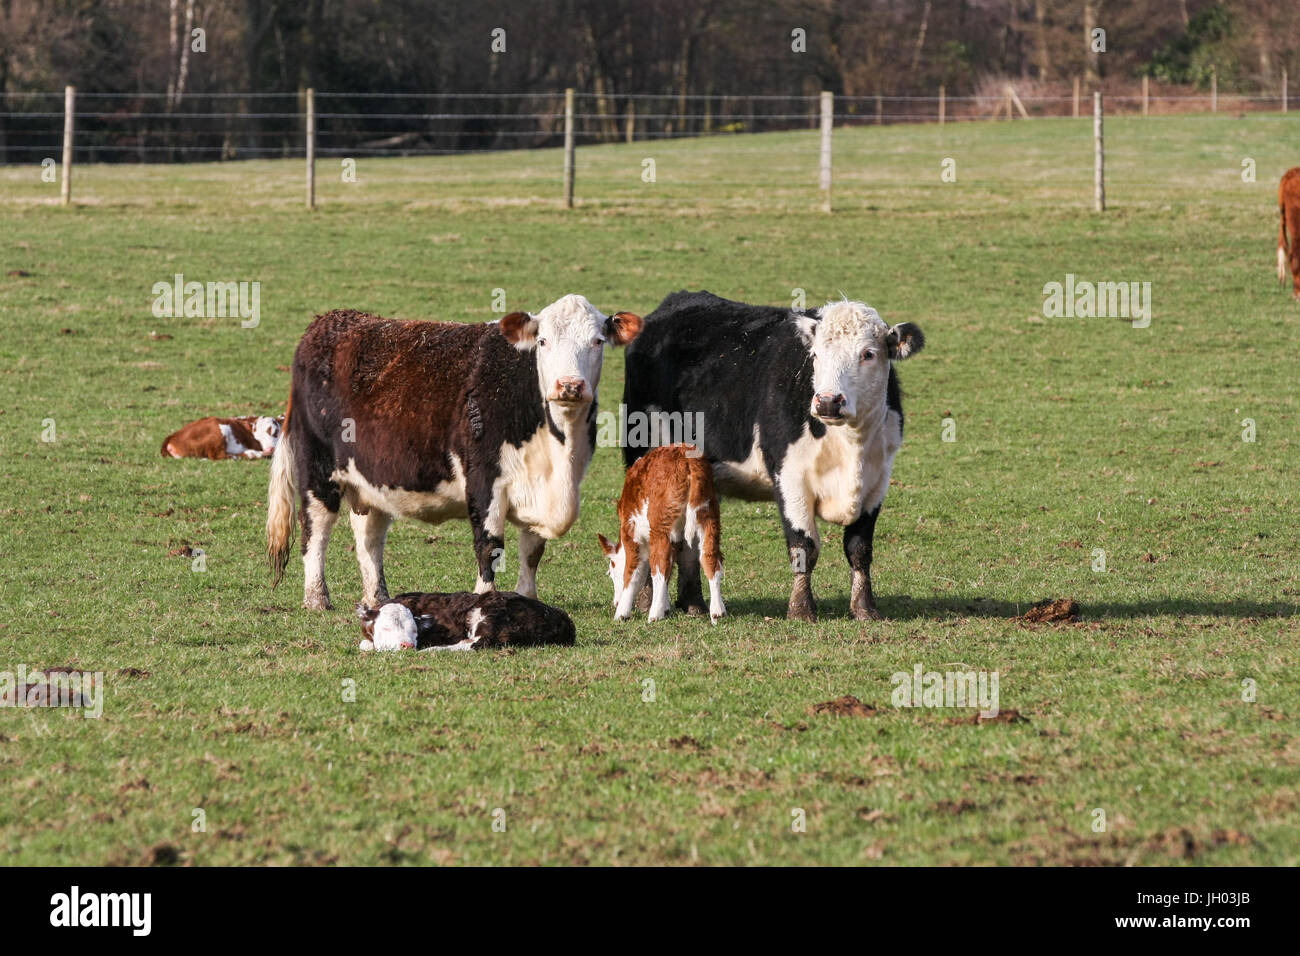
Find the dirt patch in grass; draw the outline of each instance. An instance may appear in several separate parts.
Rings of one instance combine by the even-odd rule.
[[[1071,598],[1062,598],[1058,599],[1046,599],[1035,604],[1019,619],[1030,624],[1053,623],[1074,623],[1080,620],[1080,608],[1077,602]]]
[[[835,699],[815,704],[809,708],[809,714],[816,715],[865,717],[875,716],[879,711],[872,705],[865,704],[853,695],[846,695]]]

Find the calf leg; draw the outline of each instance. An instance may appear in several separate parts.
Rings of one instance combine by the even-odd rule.
[[[310,490],[303,493],[301,513],[302,531],[302,548],[304,567],[304,607],[313,611],[332,608],[325,578],[325,560],[328,541],[332,530],[339,517],[339,500],[336,493],[333,497],[333,509],[328,505],[329,497],[323,500]]]
[[[870,574],[875,524],[880,510],[878,506],[869,513],[863,514],[845,529],[843,545],[852,573],[850,610],[853,617],[858,620],[881,619],[882,616],[876,607],[872,590]]]
[[[648,615],[648,621],[653,622],[661,620],[666,616],[669,609],[668,580],[672,571],[673,544],[666,535],[652,533],[650,544],[650,576],[653,591],[651,605]]]
[[[815,515],[812,510],[812,505],[807,496],[801,495],[795,499],[778,492],[778,503],[793,573],[793,585],[787,613],[788,618],[795,620],[816,621],[817,609],[811,586],[812,575],[818,558],[820,545]]]
[[[701,585],[700,568],[700,556],[693,542],[685,541],[678,545],[677,557],[678,561],[677,599],[676,606],[686,614],[699,615],[706,613]]]
[[[715,622],[727,612],[721,595],[722,561],[719,527],[715,516],[712,520],[705,520],[699,544],[700,548],[700,563],[708,582],[710,595],[709,613],[711,620]]]
[[[383,555],[386,537],[393,520],[392,516],[375,508],[363,514],[349,508],[349,519],[356,545],[356,552],[363,584],[363,602],[370,607],[375,607],[389,599],[383,567]]]
[[[626,560],[629,564],[629,576],[625,578],[625,587],[621,593],[615,612],[615,620],[626,620],[630,617],[633,606],[646,582],[649,572],[649,565],[646,554],[641,552],[638,545],[624,541]]]
[[[545,539],[526,528],[520,528],[519,545],[520,567],[515,592],[535,599],[537,595],[536,572],[545,547]]]

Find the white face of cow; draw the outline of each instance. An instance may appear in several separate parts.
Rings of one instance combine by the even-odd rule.
[[[257,417],[253,430],[254,437],[258,440],[264,452],[272,452],[281,434],[281,424],[279,419],[266,416]]]
[[[418,631],[412,612],[403,604],[389,603],[376,610],[362,605],[358,606],[358,615],[362,621],[363,639],[359,648],[364,651],[392,651],[416,648]]]
[[[627,345],[641,330],[642,318],[626,311],[607,317],[581,295],[571,294],[546,307],[535,316],[520,311],[503,317],[500,322],[501,333],[520,350],[536,349],[539,388],[542,396],[562,414],[573,416],[586,409],[596,397],[606,345]]]
[[[890,363],[910,357],[923,347],[924,338],[919,328],[911,323],[902,323],[891,328],[881,319],[876,310],[860,302],[842,301],[829,304],[810,316],[801,316],[796,319],[802,337],[813,357],[813,392],[810,414],[828,425],[857,424],[864,413],[884,407]]]

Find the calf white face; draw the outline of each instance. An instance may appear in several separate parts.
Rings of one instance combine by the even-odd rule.
[[[412,612],[402,604],[390,603],[376,609],[358,605],[358,615],[362,621],[363,639],[360,644],[361,651],[393,651],[405,649],[414,649],[417,645],[418,630]]]
[[[609,542],[602,534],[597,534],[598,539],[607,561],[607,572],[614,584],[614,606],[617,607],[623,591],[626,566],[626,556],[620,542],[614,543]]]
[[[254,437],[258,440],[263,450],[268,453],[274,450],[281,433],[281,423],[279,419],[267,416],[261,416],[256,419],[253,430]]]
[[[627,345],[641,330],[642,318],[626,311],[607,317],[582,296],[571,294],[544,308],[535,316],[520,311],[501,318],[500,325],[501,333],[520,350],[536,349],[539,389],[544,399],[573,416],[595,400],[603,363],[604,346],[609,345]]]
[[[910,357],[923,347],[924,338],[919,328],[911,323],[902,323],[891,328],[881,319],[876,310],[860,302],[843,301],[828,304],[810,316],[796,318],[802,337],[813,357],[813,395],[809,413],[828,425],[857,424],[864,413],[882,408],[885,403],[890,363]]]

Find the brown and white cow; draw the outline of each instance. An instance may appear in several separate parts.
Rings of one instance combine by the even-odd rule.
[[[1279,185],[1279,205],[1280,219],[1277,258],[1277,276],[1280,283],[1285,282],[1289,264],[1293,287],[1293,296],[1300,301],[1300,167],[1294,167],[1284,174]],[[1290,234],[1288,243],[1288,229]]]
[[[710,590],[709,616],[714,623],[726,613],[721,593],[722,562],[719,501],[714,486],[712,467],[695,445],[675,444],[654,448],[628,468],[618,506],[619,538],[613,543],[598,533],[598,541],[609,563],[608,572],[614,585],[615,620],[627,620],[639,593],[649,579],[653,591],[647,619],[652,622],[664,619],[669,609],[668,582],[671,577],[674,555],[684,547],[697,556]]]
[[[325,576],[326,544],[344,502],[349,506],[366,605],[376,605],[388,599],[382,558],[387,531],[395,517],[413,517],[431,523],[468,516],[478,565],[477,593],[495,589],[495,573],[502,565],[505,523],[518,526],[520,562],[516,592],[536,597],[535,573],[546,541],[563,535],[578,517],[580,485],[592,456],[596,433],[597,392],[606,345],[626,345],[639,333],[643,319],[627,311],[605,316],[580,295],[567,295],[533,315],[518,311],[489,324],[464,324],[389,320],[353,311],[335,311],[316,317],[296,349],[285,431],[273,461],[268,500],[268,554],[276,582],[287,564],[295,504],[301,503],[306,608],[330,608]]]
[[[246,416],[235,418],[206,417],[190,423],[167,437],[161,445],[161,457],[186,458],[205,458],[213,460],[236,458],[262,458],[271,456],[279,439],[283,423],[283,417],[257,416]]]

